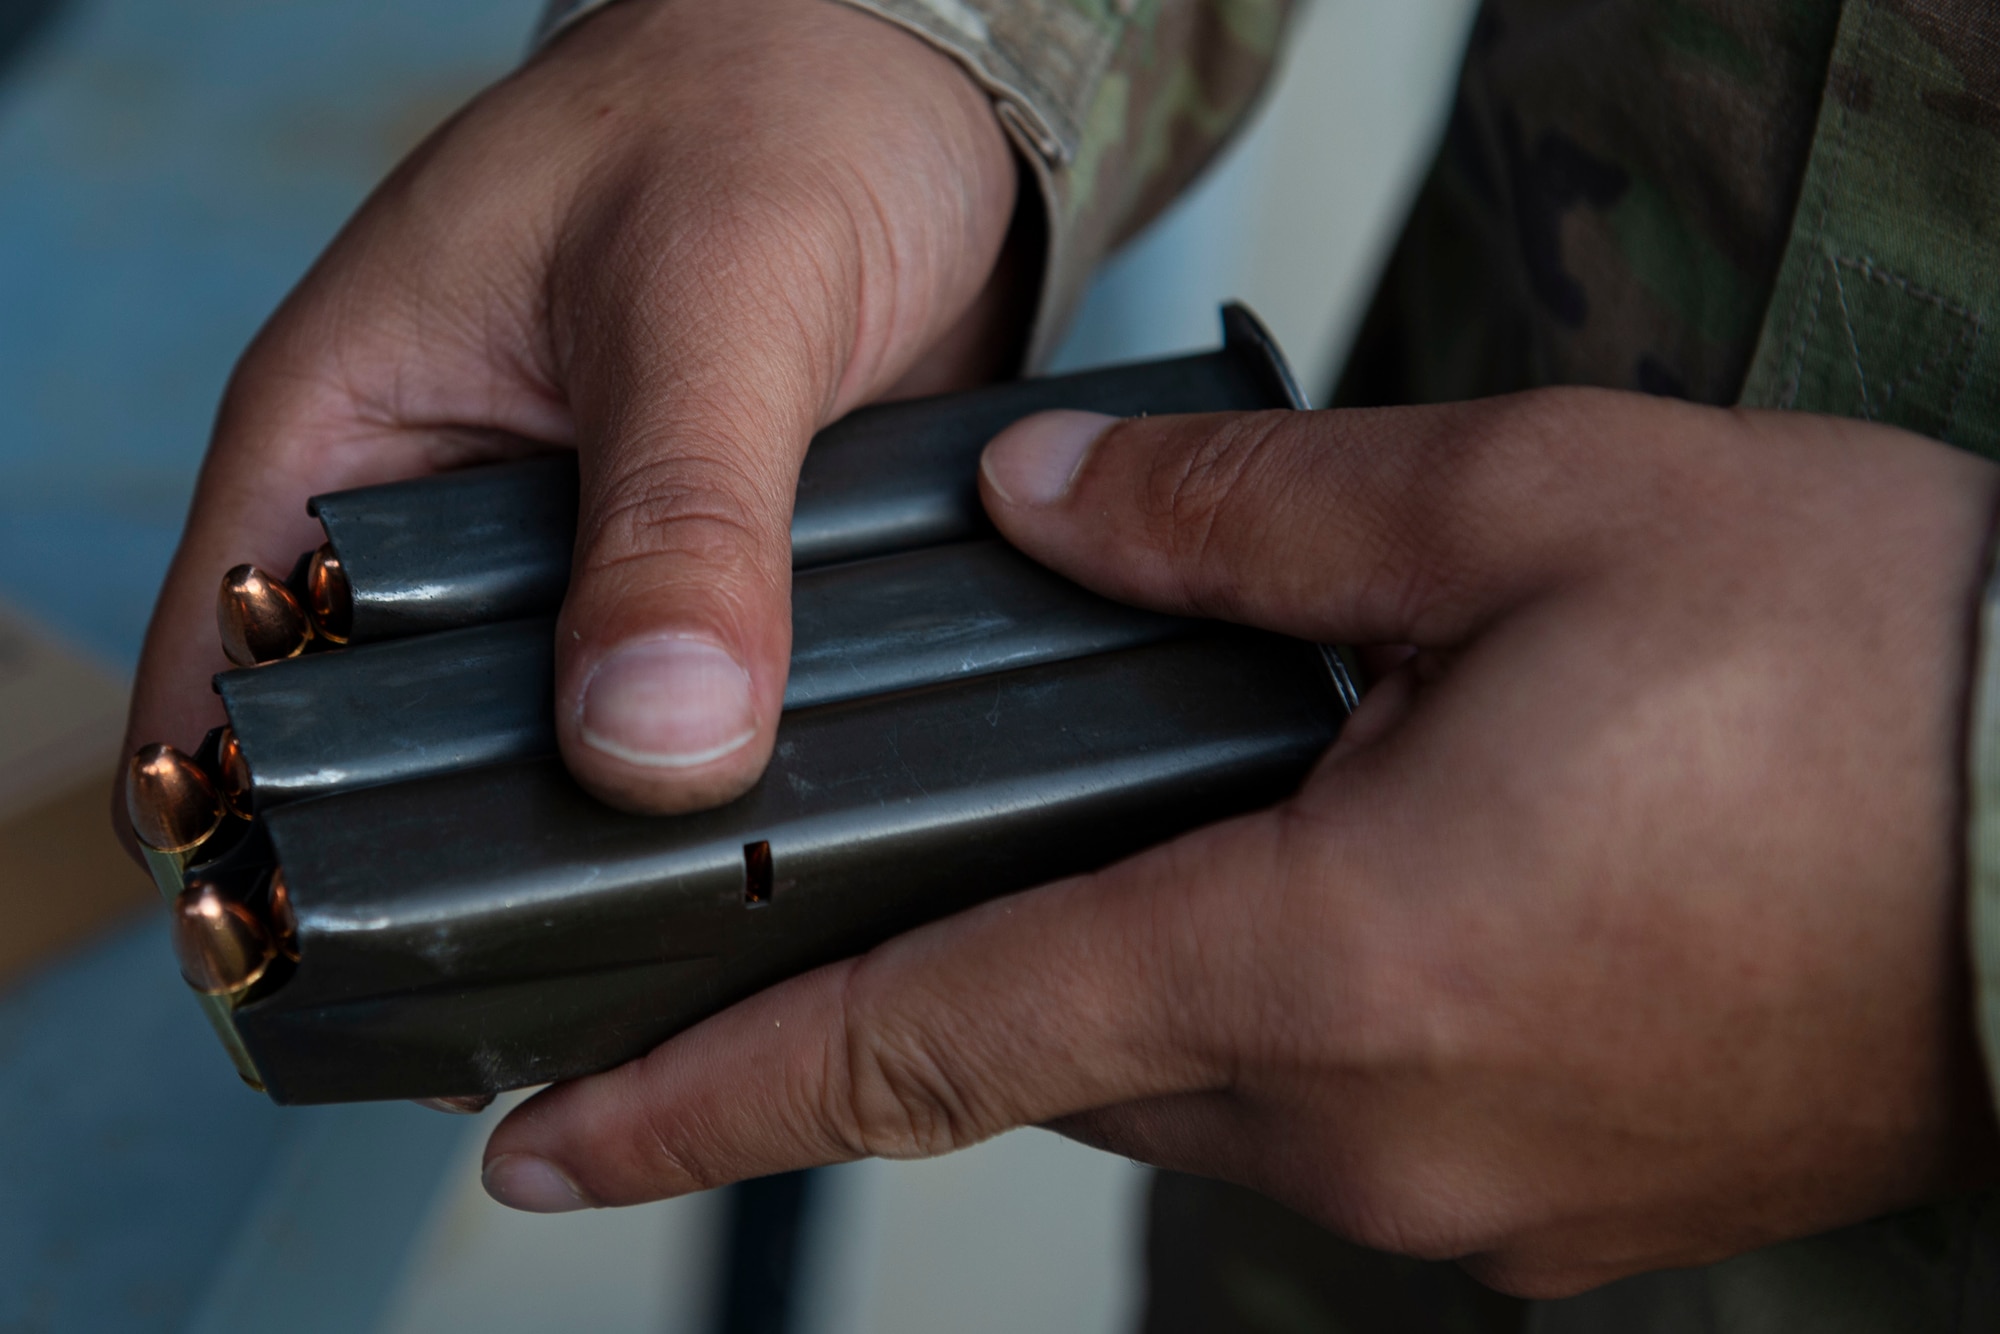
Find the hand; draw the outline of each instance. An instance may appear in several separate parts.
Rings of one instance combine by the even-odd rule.
[[[579,449],[584,495],[574,576],[558,629],[557,716],[563,753],[577,777],[605,799],[637,809],[674,810],[718,802],[747,788],[766,763],[784,688],[789,649],[789,519],[799,460],[817,427],[890,390],[940,388],[1007,372],[1014,296],[1032,282],[991,280],[1016,199],[1016,162],[986,98],[955,63],[889,23],[825,0],[625,0],[580,25],[449,122],[380,188],[256,340],[231,383],[186,530],[146,637],[127,746],[164,739],[189,748],[221,715],[206,678],[224,668],[213,607],[223,571],[246,560],[282,571],[321,538],[302,508],[309,495],[567,443]]]
[[[939,1154],[1024,1123],[1045,1123],[1122,1155],[1252,1185],[1365,1245],[1466,1263],[1484,1280],[1522,1295],[1562,1295],[1642,1269],[1692,1264],[1871,1216],[1989,1180],[1995,1132],[1971,1032],[1961,900],[1962,737],[1970,632],[1997,472],[1973,457],[1867,423],[1720,411],[1599,391],[1565,391],[1440,408],[1130,420],[1053,413],[1011,428],[986,451],[985,501],[1006,535],[1037,558],[1111,596],[1337,642],[1415,646],[1373,689],[1303,791],[1275,810],[1215,825],[1103,871],[988,904],[755,996],[619,1070],[547,1091],[515,1112],[488,1145],[488,1188],[524,1208],[630,1203],[814,1162]]]

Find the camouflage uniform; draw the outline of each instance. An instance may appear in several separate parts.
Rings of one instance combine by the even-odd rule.
[[[1336,397],[1347,404],[1445,401],[1546,384],[1596,384],[1705,401],[1826,412],[1878,420],[2000,458],[2000,0],[1489,0],[1475,31],[1446,140],[1385,276]],[[1968,1198],[1687,1270],[1639,1276],[1563,1302],[1501,1299],[1449,1267],[1387,1257],[1345,1244],[1246,1190],[1168,1174],[1153,1191],[1148,1329],[1158,1334],[1510,1331],[1680,1334],[1684,1331],[2000,1331],[2000,1196]],[[1241,122],[1280,52],[1286,0],[844,0],[908,28],[957,57],[993,95],[1002,121],[1042,185],[1049,254],[1031,359],[1047,353],[1096,259],[1179,191]],[[1986,593],[1968,744],[1970,928],[1989,1071],[2000,1068],[2000,579]]]

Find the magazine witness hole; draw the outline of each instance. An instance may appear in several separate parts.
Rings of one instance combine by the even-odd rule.
[[[744,902],[746,906],[764,906],[771,901],[773,882],[772,856],[769,841],[762,840],[744,845]]]

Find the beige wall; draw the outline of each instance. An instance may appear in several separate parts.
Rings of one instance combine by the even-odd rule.
[[[125,688],[104,670],[20,614],[0,605],[0,917],[0,989],[32,967],[154,901],[150,880],[116,845],[109,822],[109,802],[125,708]]]
[[[1476,0],[1304,0],[1279,82],[1249,129],[1185,198],[1107,265],[1058,361],[1067,367],[1130,359],[1214,343],[1216,306],[1230,298],[1246,300],[1272,328],[1310,393],[1329,382],[1439,134]]]

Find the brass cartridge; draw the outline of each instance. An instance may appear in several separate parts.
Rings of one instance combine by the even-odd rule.
[[[297,936],[297,921],[282,867],[272,871],[268,889],[268,912],[273,943],[278,951],[295,964],[300,958]]]
[[[330,543],[323,543],[309,558],[305,579],[306,601],[316,632],[331,644],[346,644],[350,636],[353,616],[352,596],[345,569]]]
[[[217,601],[218,625],[225,653],[234,664],[247,667],[299,656],[315,636],[312,623],[294,593],[282,581],[247,563],[231,569],[223,578]]]
[[[279,576],[245,565],[229,573],[217,605],[233,670],[214,680],[230,720],[185,761],[209,784],[208,831],[191,851],[146,853],[171,912],[179,965],[246,1082],[289,1104],[411,1097],[444,1111],[477,1112],[496,1092],[610,1069],[754,991],[975,903],[1104,865],[1186,830],[1285,798],[1332,744],[1357,695],[1345,658],[1313,644],[1112,605],[1042,569],[996,539],[978,499],[978,455],[997,430],[1031,412],[1064,406],[1121,415],[1306,406],[1270,337],[1245,310],[1228,310],[1221,351],[865,408],[820,431],[800,473],[793,514],[792,660],[771,768],[751,790],[723,807],[677,816],[639,816],[606,807],[578,786],[556,754],[553,615],[567,588],[579,506],[576,456],[564,451],[311,498],[325,541]]]
[[[233,728],[225,726],[218,737],[216,758],[220,781],[218,785],[222,801],[230,814],[245,820],[252,819],[252,781],[248,764]]]
[[[157,853],[184,853],[200,846],[217,830],[224,816],[224,802],[208,776],[192,759],[171,745],[156,743],[139,748],[128,763],[125,781],[126,811],[139,841]]]
[[[209,996],[221,996],[245,990],[260,979],[276,955],[269,933],[248,908],[227,898],[214,883],[198,879],[190,882],[173,904],[172,942],[184,979],[197,991]]]

